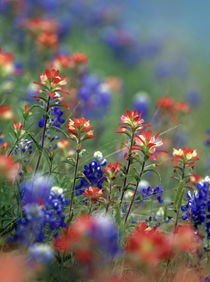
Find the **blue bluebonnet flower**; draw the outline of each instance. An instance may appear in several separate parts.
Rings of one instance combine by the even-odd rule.
[[[169,62],[161,62],[157,65],[156,70],[156,77],[159,79],[166,79],[169,77],[177,77],[181,79],[185,79],[188,72],[188,69],[186,64],[185,61],[184,62],[182,58],[177,58],[176,60]]]
[[[18,218],[17,225],[14,236],[11,239],[12,242],[17,242],[26,246],[30,246],[32,244],[36,242],[42,242],[44,239],[44,232],[43,234],[44,222],[45,218],[44,213],[41,207],[35,203],[31,203],[24,206],[24,217],[19,219]]]
[[[144,59],[146,58],[150,58],[157,54],[159,52],[161,45],[159,41],[157,40],[153,40],[149,42],[143,43],[138,40],[138,35],[133,32],[132,30],[121,28],[108,28],[104,34],[102,39],[106,45],[110,47],[113,51],[114,55],[119,59],[126,64],[130,66],[135,66]]]
[[[53,237],[57,236],[58,233],[60,228],[66,227],[65,218],[65,214],[63,213],[64,209],[65,206],[68,205],[69,201],[64,199],[63,190],[62,188],[55,186],[51,189],[49,197],[47,201],[44,209],[45,217],[45,223],[53,232]]]
[[[32,153],[32,147],[33,141],[31,140],[26,139],[22,139],[16,146],[14,150],[14,154],[21,154],[19,155],[24,156],[26,157]]]
[[[142,117],[144,120],[148,119],[149,113],[150,99],[147,93],[143,92],[139,92],[134,96],[133,103],[133,108],[137,110],[137,111],[139,115],[142,111]]]
[[[50,126],[55,126],[53,127],[61,128],[61,125],[64,124],[65,120],[63,117],[62,119],[62,117],[64,113],[60,108],[59,106],[54,106],[56,107],[53,107],[50,113],[50,120],[49,122]],[[45,121],[45,116],[44,114],[42,119],[40,119],[39,123],[39,127],[43,128]]]
[[[210,129],[208,129],[206,133],[207,133],[207,138],[205,142],[205,145],[210,146]]]
[[[188,103],[191,107],[195,107],[195,106],[199,105],[199,104],[201,101],[201,93],[196,89],[189,89],[186,94],[186,98]]]
[[[157,186],[154,188],[153,188],[150,186],[146,187],[148,188],[143,188],[141,191],[141,192],[143,199],[153,197],[153,196],[157,199],[159,203],[163,203],[162,195],[164,191],[162,187],[158,186]]]
[[[190,218],[197,229],[200,226],[205,226],[205,229],[207,234],[207,238],[210,239],[210,177],[206,177],[202,183],[197,183],[197,189],[192,196],[190,191],[187,192],[187,196],[188,200],[187,204],[182,206],[181,209],[186,214],[181,217],[185,220]]]
[[[66,227],[64,209],[66,205],[68,205],[69,201],[65,200],[63,193],[63,189],[55,186],[49,189],[49,180],[45,179],[39,179],[38,183],[34,182],[29,185],[24,184],[24,196],[22,200],[24,199],[23,212],[23,218],[19,219],[17,223],[17,227],[14,235],[12,241],[18,242],[27,246],[29,246],[37,242],[42,242],[52,237],[56,237],[61,228]]]
[[[101,81],[99,77],[90,74],[86,74],[82,77],[81,81],[81,85],[82,85],[78,92],[78,96],[80,103],[81,109],[81,114],[87,118],[89,119],[96,118],[102,119],[108,110],[110,106],[111,100],[111,93],[110,88],[106,84]]]
[[[48,199],[50,194],[51,184],[51,183],[48,177],[47,177],[37,176],[39,177],[35,177],[30,180],[23,183],[20,188],[20,194],[22,207],[28,204],[32,204],[32,203],[40,205],[45,205],[45,204]]]
[[[119,231],[117,227],[114,223],[112,219],[110,217],[102,215],[95,215],[94,218],[94,222],[93,226],[91,230],[91,238],[95,241],[96,241],[100,249],[101,253],[105,256],[111,257],[116,256],[119,252],[120,248],[119,241]]]
[[[51,246],[47,244],[41,243],[36,243],[32,245],[28,250],[29,259],[29,263],[34,263],[45,264],[51,261],[54,257],[54,252]]]
[[[86,188],[90,186],[101,188],[102,188],[103,183],[104,181],[104,177],[103,173],[102,166],[106,165],[106,160],[105,162],[103,161],[101,162],[97,160],[94,160],[90,162],[89,165],[86,165],[85,164],[83,173],[86,176],[80,179],[80,183],[77,187],[76,185],[76,195],[78,196],[82,195]]]
[[[187,131],[183,130],[178,130],[175,134],[173,138],[173,142],[174,146],[179,147],[187,147],[188,145],[188,136]]]

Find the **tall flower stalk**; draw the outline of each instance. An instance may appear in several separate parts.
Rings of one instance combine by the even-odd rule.
[[[185,193],[185,186],[188,179],[192,174],[192,173],[194,166],[195,161],[200,160],[197,156],[197,151],[190,148],[184,148],[186,147],[182,148],[173,149],[173,158],[170,160],[174,162],[174,172],[175,176],[173,176],[175,179],[179,181],[178,187],[174,203],[174,209],[176,212],[175,226],[175,231],[176,231],[178,223],[179,215],[182,203],[183,198]]]
[[[141,119],[141,117],[142,113],[138,114],[139,113],[135,110],[131,111],[133,112],[128,111],[123,115],[121,117],[121,121],[120,126],[117,133],[122,133],[127,135],[129,139],[126,145],[128,152],[125,156],[125,159],[127,156],[127,162],[126,167],[124,173],[125,176],[123,182],[122,188],[121,190],[120,205],[121,207],[124,197],[124,196],[126,189],[127,183],[130,167],[132,163],[132,154],[131,150],[133,145],[134,145],[134,140],[135,134],[141,130],[145,125],[143,125],[145,119]]]
[[[75,190],[77,175],[78,171],[79,161],[80,154],[82,150],[82,142],[87,139],[90,139],[95,137],[92,130],[91,130],[93,126],[91,125],[90,124],[89,120],[88,120],[83,117],[79,118],[74,118],[69,120],[69,123],[67,127],[68,131],[70,134],[70,139],[71,139],[76,142],[76,153],[75,168],[74,172],[73,185],[71,191],[71,195],[69,213],[70,218],[71,218],[73,210],[74,198],[75,194]]]
[[[136,195],[138,190],[138,186],[140,181],[143,174],[149,171],[153,171],[152,167],[154,168],[155,164],[151,164],[147,166],[146,165],[146,161],[150,159],[154,161],[157,160],[157,152],[163,152],[168,153],[165,151],[158,148],[163,145],[163,141],[159,140],[158,141],[159,133],[154,136],[152,134],[152,130],[147,130],[147,131],[143,129],[140,135],[135,134],[134,144],[131,149],[132,153],[138,154],[137,153],[138,151],[142,152],[140,157],[141,159],[143,154],[143,162],[142,160],[138,161],[141,163],[141,168],[139,174],[140,175],[136,175],[136,183],[134,193],[127,212],[125,218],[125,224],[127,221],[135,201]]]
[[[37,161],[35,169],[34,174],[36,174],[39,168],[43,152],[45,142],[45,138],[47,129],[47,124],[48,122],[50,109],[56,105],[57,106],[64,106],[67,108],[69,107],[65,104],[60,104],[64,97],[61,97],[60,93],[70,94],[63,89],[63,86],[67,84],[66,80],[65,79],[66,76],[59,76],[59,70],[52,69],[52,70],[47,69],[44,74],[40,73],[40,78],[41,82],[34,82],[34,84],[36,84],[41,87],[37,90],[40,95],[38,96],[34,96],[34,98],[36,98],[38,102],[43,103],[45,108],[45,119],[42,133],[41,142],[40,152]]]

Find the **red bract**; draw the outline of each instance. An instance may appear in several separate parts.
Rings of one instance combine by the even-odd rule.
[[[79,52],[75,53],[70,56],[71,61],[75,64],[83,64],[87,63],[88,59],[87,55],[83,53]]]
[[[76,221],[70,226],[72,227],[67,228],[65,232],[62,236],[57,238],[54,244],[56,249],[62,252],[72,252],[72,250],[79,261],[83,262],[89,262],[92,258],[90,243],[87,237],[94,224],[93,218],[91,216],[87,215],[83,215],[76,219]]]
[[[187,225],[180,225],[176,227],[176,232],[172,235],[173,237],[173,244],[175,249],[178,250],[186,252],[195,252],[199,247],[201,243],[201,242],[198,236],[193,229],[192,226],[185,224]]]
[[[93,135],[93,131],[90,129],[94,126],[90,125],[90,121],[86,119],[83,117],[80,118],[76,118],[70,119],[68,126],[67,125],[68,132],[76,136],[77,137],[85,139],[90,139],[95,137],[95,135]]]
[[[90,188],[84,190],[86,191],[82,194],[85,196],[89,198],[90,200],[95,202],[96,201],[99,199],[104,197],[102,190],[96,187],[88,187]]]
[[[104,171],[105,175],[106,173],[113,181],[114,177],[115,179],[117,174],[120,170],[120,163],[116,162],[114,163],[110,163],[105,167]]]
[[[192,173],[192,174],[189,179],[189,181],[192,185],[196,185],[198,182],[202,181],[202,177],[199,175]]]
[[[192,166],[195,162],[196,161],[200,159],[197,156],[197,151],[190,148],[188,148],[182,147],[184,148],[179,148],[175,149],[174,147],[173,152],[173,156],[176,158],[170,158],[172,159],[170,160],[175,162],[175,168],[180,168],[180,164],[184,163],[183,164],[185,165]]]
[[[1,107],[0,105],[0,118],[8,120],[8,119],[11,120],[9,119],[14,119],[15,116],[14,115],[12,111],[10,106],[6,105],[2,105]]]
[[[0,154],[0,175],[1,177],[5,177],[7,180],[12,181],[17,177],[19,169],[19,165],[12,159],[12,157]]]
[[[174,100],[168,96],[164,96],[166,97],[161,97],[157,102],[157,107],[161,109],[161,110],[170,111],[173,109],[174,105]]]
[[[143,152],[145,156],[152,158],[150,159],[156,160],[157,158],[158,157],[154,154],[159,151],[167,153],[167,151],[158,149],[157,148],[163,145],[163,142],[161,140],[157,141],[158,137],[160,133],[159,133],[154,136],[152,136],[152,130],[142,130],[141,134],[139,135],[135,135],[135,143],[132,147],[132,151],[139,150]]]
[[[147,125],[143,125],[144,121],[144,119],[141,119],[141,117],[142,113],[138,114],[139,113],[135,110],[131,111],[127,111],[123,116],[122,114],[121,119],[122,123],[120,123],[121,126],[119,127],[118,132],[119,133],[124,133],[129,132],[126,130],[130,129],[134,131],[139,130],[140,130],[144,127],[142,126],[146,126]]]
[[[23,125],[23,123],[21,122],[16,123],[16,124],[12,122],[14,129],[16,133],[22,129]],[[25,131],[24,130],[24,132],[25,132]]]
[[[60,74],[59,70],[51,69],[46,69],[45,74],[41,73],[40,76],[41,83],[39,82],[32,82],[42,87],[42,91],[47,91],[48,95],[52,98],[58,98],[59,100],[60,96],[58,94],[59,92],[64,93],[68,95],[70,95],[70,93],[66,92],[63,88],[63,86],[67,84],[66,80],[65,79],[66,75],[62,76],[58,75]]]
[[[135,259],[139,261],[150,265],[159,263],[161,260],[165,260],[169,259],[172,254],[172,246],[170,242],[166,236],[160,231],[156,229],[147,228],[147,227],[144,223],[133,230],[130,234],[127,241],[126,252],[131,255],[131,259]]]
[[[40,34],[37,38],[37,44],[38,44],[45,47],[53,48],[57,47],[59,42],[57,34],[49,32],[44,32]]]
[[[58,23],[56,19],[48,18],[49,19],[35,18],[33,19],[27,19],[24,24],[24,26],[33,34],[31,35],[36,35],[42,32],[52,32],[54,33],[58,31]]]
[[[185,102],[184,102],[180,101],[182,102],[177,102],[175,105],[175,109],[180,112],[187,113],[191,112],[190,111],[190,108],[188,104]]]
[[[62,68],[69,68],[71,64],[71,57],[68,55],[60,55],[56,56],[55,60],[50,63],[50,66],[53,68],[59,69]]]

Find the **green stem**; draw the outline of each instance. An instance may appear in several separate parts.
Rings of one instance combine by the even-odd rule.
[[[183,164],[183,167],[181,179],[179,185],[181,185],[180,190],[178,186],[178,190],[177,190],[180,194],[181,195],[177,195],[177,198],[178,202],[183,200],[180,198],[182,194],[184,184],[185,170],[185,164]],[[176,207],[175,206],[176,210],[176,218],[174,228],[174,232],[176,232],[178,223],[179,215],[179,209],[178,207],[178,211]],[[179,207],[179,204],[178,205]]]
[[[71,217],[73,205],[75,191],[76,181],[78,168],[79,160],[79,151],[77,151],[76,159],[76,163],[75,167],[74,176],[73,185],[71,195],[70,206],[69,213],[69,217]]]
[[[106,213],[105,214],[109,213],[108,212],[111,201],[112,195],[112,185],[110,182],[109,191],[109,195],[108,202],[106,208]]]
[[[48,115],[50,101],[50,97],[48,97],[47,105],[46,110],[46,114],[45,121],[44,125],[43,130],[41,141],[41,150],[39,156],[37,160],[36,169],[35,167],[34,175],[36,175],[37,171],[38,171],[42,155],[45,141],[46,127],[47,127]]]
[[[18,141],[18,138],[17,138],[13,146],[8,154],[8,156],[10,156],[14,150],[16,145],[17,145]]]
[[[122,191],[120,202],[120,207],[122,204],[125,192],[125,188],[127,183],[128,175],[131,163],[131,149],[133,145],[134,141],[134,135],[135,137],[134,131],[132,134],[130,147],[129,150],[128,156],[128,160],[125,173],[125,177],[123,182]]]
[[[141,170],[139,175],[139,179],[140,180],[138,181],[137,181],[133,197],[132,198],[128,211],[125,218],[125,223],[126,223],[132,208],[132,206],[133,206],[136,195],[138,188],[138,186],[139,182],[141,179],[144,169],[146,161],[145,158],[142,164]]]

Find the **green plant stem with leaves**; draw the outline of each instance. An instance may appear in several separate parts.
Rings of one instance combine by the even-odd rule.
[[[149,157],[145,156],[143,161],[142,164],[138,179],[136,183],[134,194],[131,201],[129,206],[128,211],[125,217],[125,223],[126,223],[130,213],[135,200],[136,195],[138,188],[139,183],[144,172],[144,168],[145,168],[146,161],[148,158]]]
[[[41,150],[39,154],[39,156],[37,160],[37,163],[35,168],[34,175],[36,175],[37,171],[38,171],[42,155],[44,147],[45,139],[46,130],[47,126],[47,122],[49,117],[48,118],[48,114],[50,106],[50,97],[48,97],[46,109],[45,113],[46,117],[45,115],[45,120],[43,130],[41,141]]]
[[[110,181],[109,186],[109,195],[107,204],[106,209],[106,213],[104,214],[107,214],[108,213],[112,198],[112,185]]]
[[[120,207],[122,204],[125,192],[125,190],[127,183],[128,175],[132,160],[131,162],[131,149],[133,145],[134,141],[135,132],[133,132],[131,138],[131,143],[129,149],[128,155],[128,159],[126,167],[125,175],[122,188],[122,192],[120,200]]]
[[[76,182],[77,174],[78,169],[79,161],[80,150],[78,149],[77,148],[76,156],[76,160],[74,173],[74,177],[72,189],[71,194],[70,205],[69,214],[69,218],[71,218],[73,206],[75,191]],[[80,139],[79,142],[80,144]]]
[[[174,205],[174,207],[176,211],[176,218],[174,227],[174,231],[176,232],[177,226],[178,225],[179,213],[181,206],[183,197],[184,197],[185,190],[184,186],[185,182],[184,184],[185,172],[185,164],[183,164],[181,179],[180,179],[177,191],[175,200]]]

